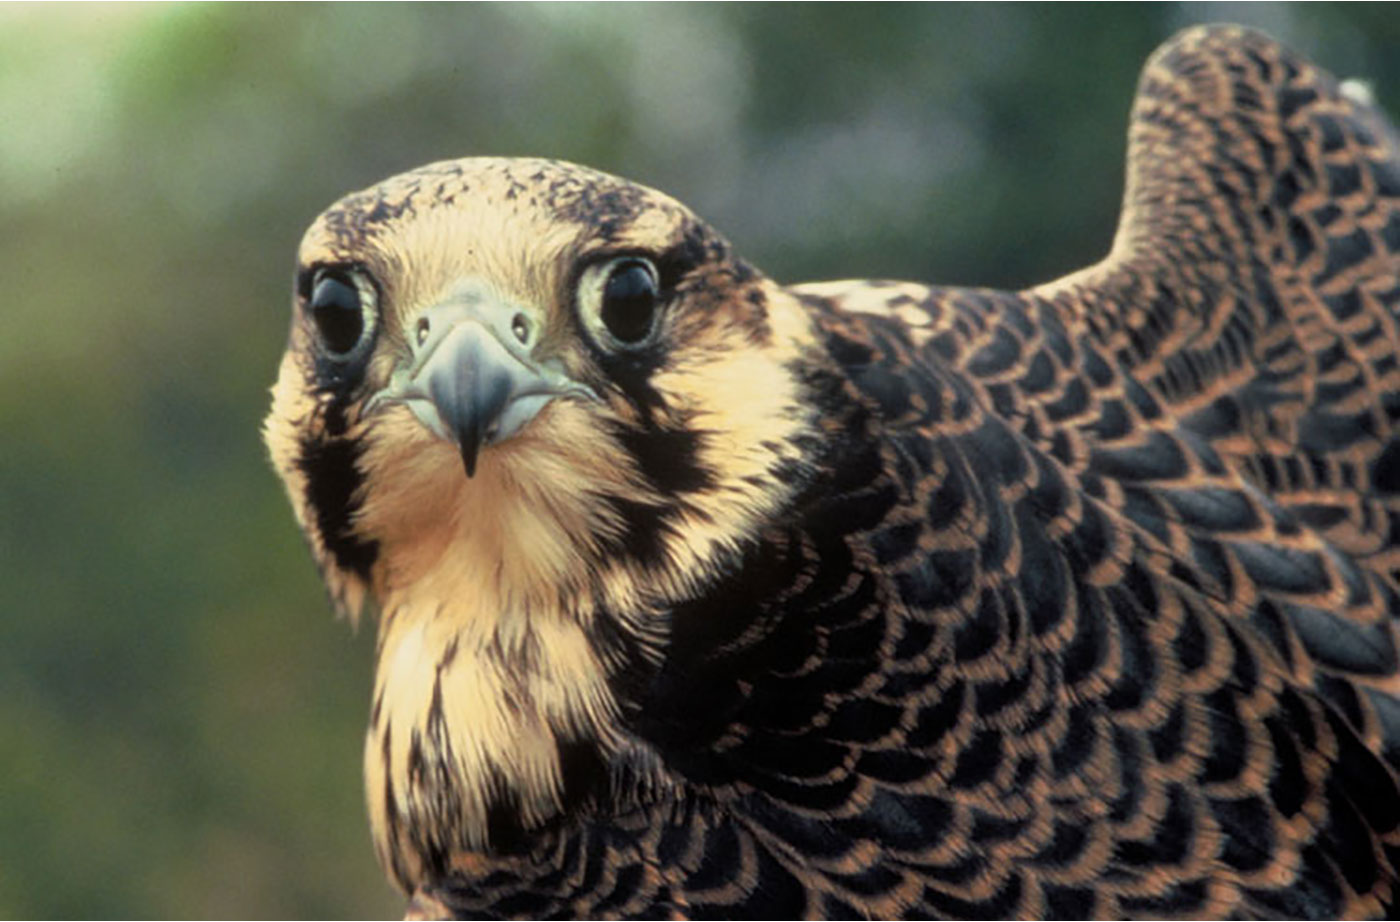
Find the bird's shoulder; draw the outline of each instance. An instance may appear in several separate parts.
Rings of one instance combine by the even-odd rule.
[[[1396,476],[1400,398],[1400,161],[1393,129],[1322,72],[1257,34],[1232,27],[1188,30],[1158,53],[1145,71],[1133,117],[1125,210],[1113,252],[1102,264],[1026,293],[859,281],[793,287],[817,319],[828,351],[876,421],[881,462],[849,523],[892,599],[887,655],[860,695],[901,705],[894,726],[936,727],[935,747],[905,731],[899,756],[938,806],[905,788],[893,796],[926,817],[948,809],[963,840],[996,868],[997,846],[975,832],[1034,816],[1046,797],[1058,807],[1038,819],[1060,886],[1039,889],[1041,899],[1127,914],[1245,904],[1288,914],[1337,914],[1354,894],[1372,912],[1386,903],[1395,871],[1385,845],[1400,826],[1400,661],[1397,657]],[[1214,859],[1231,866],[1247,885],[1227,898],[1208,884]],[[893,686],[909,653],[940,668]],[[1126,887],[1079,886],[1112,868]],[[1169,870],[1175,886],[1140,889],[1154,870]],[[857,764],[879,765],[874,744]]]

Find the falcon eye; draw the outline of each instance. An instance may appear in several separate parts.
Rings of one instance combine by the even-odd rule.
[[[658,285],[654,269],[645,261],[634,259],[617,264],[610,273],[604,286],[600,311],[601,319],[611,334],[622,343],[634,344],[645,338],[651,329],[658,298]]]
[[[333,358],[347,358],[366,337],[366,331],[371,328],[374,315],[373,288],[356,273],[335,269],[323,269],[316,274],[307,306],[326,352]]]
[[[656,319],[661,303],[657,270],[649,260],[633,256],[626,256],[592,267],[585,272],[580,284],[580,304],[586,323],[594,329],[595,335],[605,345],[624,348],[638,346],[646,342],[656,327]]]

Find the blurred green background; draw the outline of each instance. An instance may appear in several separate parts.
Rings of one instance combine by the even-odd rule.
[[[635,6],[0,6],[0,780],[0,916],[360,917],[403,909],[375,866],[362,807],[360,757],[374,628],[335,624],[260,441],[259,426],[284,340],[295,245],[310,219],[339,195],[428,161],[472,154],[544,155],[583,162],[669,191],[721,228],[749,259],[782,281],[874,275],[1007,287],[1044,280],[1096,260],[1110,243],[1120,193],[1126,116],[1140,64],[1174,30],[1197,21],[1230,20],[1259,25],[1331,69],[1371,79],[1382,102],[1400,100],[1400,15],[1392,6],[1178,5],[1117,7]]]

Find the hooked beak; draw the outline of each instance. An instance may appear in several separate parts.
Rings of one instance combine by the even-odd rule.
[[[555,397],[567,394],[595,397],[591,389],[568,378],[557,362],[536,362],[530,353],[539,335],[538,322],[525,311],[501,301],[478,285],[471,285],[419,315],[408,332],[412,359],[394,370],[388,386],[373,396],[366,408],[367,414],[386,404],[403,403],[431,432],[457,443],[467,476],[474,477],[480,449],[513,436]]]

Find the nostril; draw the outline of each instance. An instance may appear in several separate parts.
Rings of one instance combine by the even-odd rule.
[[[421,347],[426,343],[430,332],[431,326],[430,322],[427,317],[421,317],[417,320],[415,332],[417,345]]]
[[[517,313],[512,320],[512,331],[518,340],[523,344],[527,343],[529,336],[529,321],[523,313]]]

